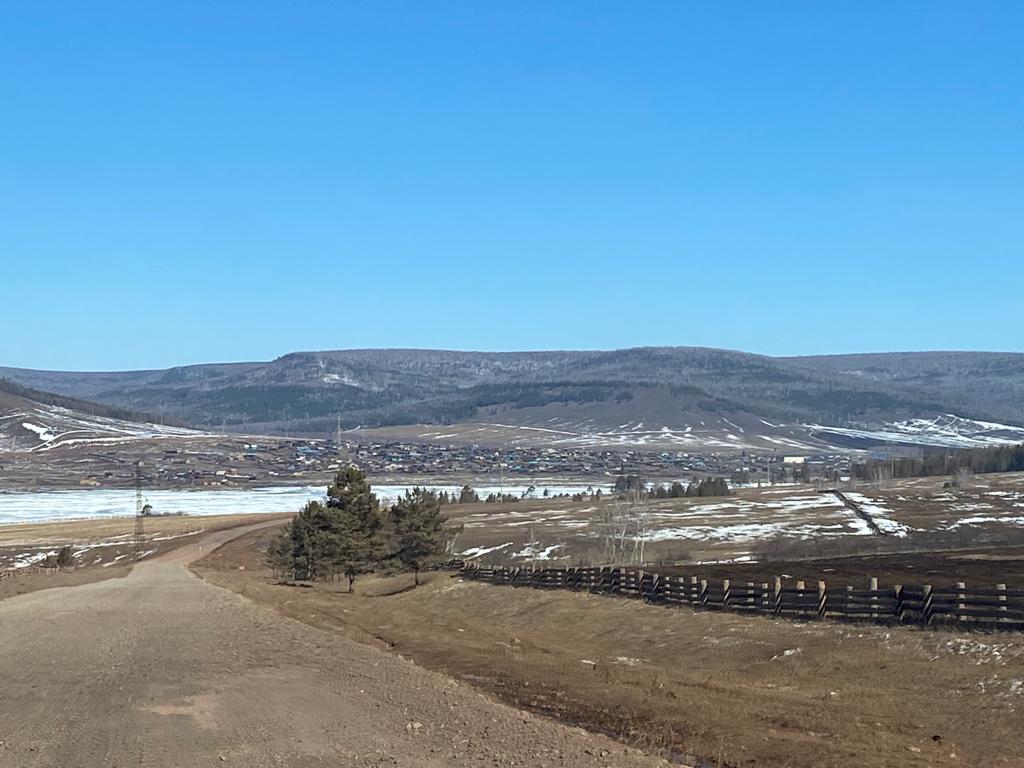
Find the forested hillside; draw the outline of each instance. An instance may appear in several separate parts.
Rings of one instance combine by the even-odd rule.
[[[673,424],[682,412],[699,421],[702,413],[731,419],[730,413],[796,423],[863,426],[953,413],[970,419],[1024,423],[1024,355],[984,353],[915,353],[793,358],[776,358],[708,348],[662,347],[603,351],[568,351],[489,353],[425,350],[358,350],[291,353],[270,362],[186,366],[163,370],[110,373],[64,372],[0,369],[0,375],[23,385],[180,420],[198,426],[240,428],[294,424],[309,432],[330,432],[340,420],[342,427],[459,422],[496,414],[515,420],[515,414],[561,403],[564,415],[588,405],[591,419],[615,421],[617,412],[627,408],[636,418],[654,423]]]

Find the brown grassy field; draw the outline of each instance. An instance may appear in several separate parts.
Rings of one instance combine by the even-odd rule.
[[[91,543],[112,539],[119,536],[130,536],[134,533],[135,518],[130,516],[81,519],[58,522],[31,523],[0,526],[0,546]],[[144,521],[146,536],[171,536],[230,527],[274,518],[263,514],[231,515],[147,517]]]
[[[742,559],[787,560],[928,550],[949,550],[1015,546],[1024,547],[1024,473],[977,476],[966,489],[943,488],[949,477],[893,481],[883,488],[859,485],[842,489],[867,504],[891,536],[873,536],[860,519],[831,494],[813,485],[792,485],[738,489],[728,497],[649,500],[638,503],[631,511],[643,516],[643,560],[648,563],[699,562]],[[535,561],[559,567],[608,563],[603,541],[604,515],[619,502],[607,498],[597,501],[574,502],[568,499],[535,499],[503,504],[457,504],[444,508],[450,522],[464,526],[455,550],[483,562],[528,564]]]
[[[109,568],[83,568],[67,571],[40,572],[36,571],[19,573],[10,577],[0,579],[0,600],[42,589],[76,586],[106,579],[126,576],[132,570],[130,565],[118,564]]]
[[[127,575],[137,554],[133,549],[134,518],[128,517],[109,518],[48,523],[0,526],[0,570],[7,569],[0,581],[0,599],[52,587],[72,586]],[[218,530],[274,519],[273,515],[244,515],[152,517],[145,520],[145,555],[150,557],[176,547],[203,532]],[[77,565],[71,570],[42,572],[34,567],[12,568],[12,564],[24,559],[55,551],[66,544],[72,547]]]
[[[310,625],[384,647],[473,684],[507,702],[615,736],[630,743],[692,764],[705,757],[712,765],[806,767],[1024,765],[1024,732],[1020,727],[1024,695],[1024,640],[1019,636],[988,636],[815,622],[806,623],[650,606],[624,599],[473,584],[437,572],[423,588],[411,589],[411,576],[361,580],[355,595],[345,595],[341,584],[302,589],[274,584],[258,550],[271,534],[262,531],[228,544],[194,566],[201,576]]]

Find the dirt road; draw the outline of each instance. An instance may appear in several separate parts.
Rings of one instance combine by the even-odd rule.
[[[600,736],[573,729],[502,706],[457,683],[384,652],[315,630],[200,580],[183,566],[229,539],[260,527],[249,526],[209,535],[158,560],[139,564],[128,577],[71,588],[50,589],[0,601],[0,766],[24,768],[219,766],[332,766],[358,768],[393,766],[651,766],[664,764]]]

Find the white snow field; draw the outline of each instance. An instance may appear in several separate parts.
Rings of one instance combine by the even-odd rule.
[[[324,498],[324,486],[278,486],[248,489],[202,490],[147,490],[144,495],[156,514],[210,515],[297,512],[307,501]],[[71,490],[0,493],[0,524],[8,524],[131,515],[135,513],[135,490],[87,489]],[[582,483],[578,485],[535,485],[530,498],[539,498],[546,488],[550,495],[582,493],[588,486]],[[525,485],[473,486],[482,500],[490,493],[503,493],[521,496],[531,488]],[[413,486],[373,484],[373,491],[383,503],[391,502]],[[432,490],[458,494],[461,485],[424,485]],[[609,486],[601,486],[603,493],[609,493]]]

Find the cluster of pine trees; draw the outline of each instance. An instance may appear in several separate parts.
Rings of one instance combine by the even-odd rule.
[[[463,486],[459,492],[450,494],[444,490],[439,493],[439,502],[443,505],[452,504],[477,503],[481,501],[480,497],[477,491],[467,484]],[[511,503],[532,497],[536,490],[535,486],[531,485],[519,495],[508,493],[490,493],[483,499],[483,503]],[[568,498],[569,494],[560,494],[552,495],[547,488],[542,491],[542,498]],[[584,500],[584,496],[580,495],[580,500]]]
[[[282,534],[273,541],[268,551],[268,561],[275,572],[316,581],[328,580],[342,576],[347,578],[350,593],[357,576],[379,569],[390,570],[397,568],[412,570],[418,585],[420,570],[444,553],[447,540],[458,532],[446,528],[440,512],[440,499],[435,492],[420,488],[409,490],[390,507],[382,509],[363,472],[353,466],[338,472],[323,501],[310,501],[286,526]]]
[[[1024,445],[1007,445],[983,448],[963,449],[953,451],[930,451],[921,457],[905,458],[856,464],[853,469],[854,476],[861,479],[871,479],[879,468],[883,469],[894,478],[919,477],[951,475],[964,471],[977,474],[1024,471]]]
[[[640,475],[633,474],[633,475],[619,475],[614,485],[615,492],[619,493],[634,492],[634,491],[642,493],[646,491],[646,484]]]
[[[588,500],[593,502],[600,501],[603,496],[603,491],[599,488],[595,490],[588,488],[588,491],[571,494],[570,498],[576,502],[586,501]],[[558,497],[560,498],[564,497],[568,494],[563,494]]]
[[[450,494],[446,491],[441,491],[438,497],[439,503],[443,505],[448,504],[475,503],[480,501],[479,495],[472,487],[467,484],[462,487],[457,496],[454,492]]]
[[[43,568],[49,568],[66,569],[74,566],[74,558],[73,551],[71,546],[64,546],[55,554],[48,554],[39,565]]]
[[[657,499],[716,496],[729,496],[731,492],[727,481],[722,477],[707,477],[697,482],[691,482],[685,486],[680,482],[676,481],[667,486],[662,484],[656,484],[649,490],[640,475],[622,475],[617,478],[614,488],[619,493],[635,493],[642,498],[653,498]]]
[[[674,482],[669,486],[658,484],[651,490],[649,496],[656,499],[690,497],[727,496],[731,494],[728,482],[722,477],[708,477],[696,482],[691,482],[684,487],[681,482]]]
[[[502,493],[491,493],[484,499],[485,503],[512,503],[520,501],[520,496],[514,494]]]

